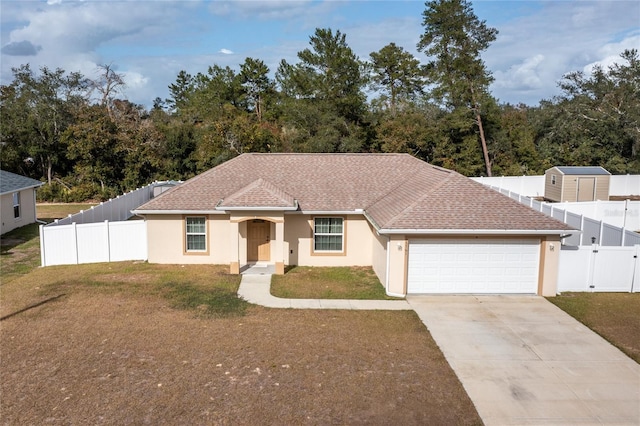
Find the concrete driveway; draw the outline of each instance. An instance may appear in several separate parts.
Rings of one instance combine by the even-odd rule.
[[[408,296],[407,300],[427,327],[470,396],[486,425],[538,425],[597,424],[640,425],[640,366],[586,327],[543,298],[534,296]]]

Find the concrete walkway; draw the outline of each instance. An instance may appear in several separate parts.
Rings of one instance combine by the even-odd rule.
[[[335,309],[358,310],[410,310],[413,308],[404,300],[353,300],[331,299],[290,299],[278,298],[271,295],[270,291],[271,275],[267,274],[258,274],[254,272],[247,274],[243,274],[238,293],[238,295],[250,303],[272,308],[316,309]]]
[[[258,269],[243,275],[238,294],[248,302],[273,308],[319,309],[406,310],[413,309],[426,326],[461,382],[486,425],[640,425],[640,366],[602,338],[542,297],[532,296],[409,296],[406,301],[283,299],[270,295],[271,275]]]
[[[407,300],[427,327],[465,388],[486,425],[640,425],[640,366],[596,334],[542,297],[530,296],[410,296]]]

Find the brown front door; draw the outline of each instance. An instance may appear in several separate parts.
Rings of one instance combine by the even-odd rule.
[[[247,261],[270,261],[270,223],[265,221],[249,221],[247,224]]]

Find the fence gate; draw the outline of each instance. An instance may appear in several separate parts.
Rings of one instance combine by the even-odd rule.
[[[640,263],[638,257],[640,246],[637,245],[631,248],[627,247],[615,247],[594,245],[591,267],[592,269],[591,274],[590,291],[599,292],[636,292],[640,291],[640,283],[638,282],[640,273],[638,265]]]

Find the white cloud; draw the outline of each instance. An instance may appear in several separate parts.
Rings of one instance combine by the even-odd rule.
[[[582,70],[587,65],[611,56],[618,56],[626,48],[632,47],[634,42],[638,47],[638,17],[640,13],[640,3],[633,1],[586,1],[582,2],[555,2],[541,3],[542,7],[534,13],[506,23],[498,28],[500,32],[496,40],[483,56],[488,68],[493,71],[495,81],[491,87],[495,96],[505,102],[523,102],[533,105],[543,99],[548,99],[560,93],[557,84],[564,74],[573,71]]]
[[[234,52],[228,49],[224,48],[220,49],[219,53],[225,54],[226,55],[230,55],[234,53]]]
[[[615,64],[619,64],[623,61],[620,55],[624,50],[636,48],[640,47],[640,31],[616,43],[609,43],[601,47],[598,51],[599,59],[588,64],[583,67],[582,71],[587,74],[590,74],[593,70],[595,66],[599,66],[605,70]]]
[[[526,58],[519,63],[513,65],[505,72],[501,71],[497,71],[493,77],[497,80],[493,87],[504,89],[529,91],[530,90],[540,89],[543,85],[541,75],[542,69],[545,64],[545,57],[541,54],[537,54],[533,56]]]

